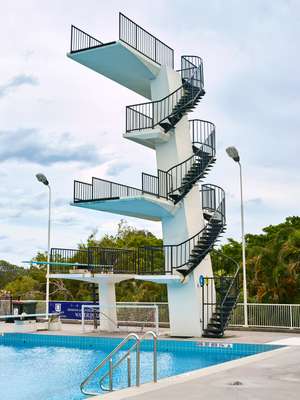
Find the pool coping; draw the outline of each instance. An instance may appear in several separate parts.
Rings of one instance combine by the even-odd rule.
[[[123,400],[133,398],[136,396],[155,391],[171,386],[191,381],[201,377],[207,376],[219,372],[225,371],[236,367],[246,365],[261,360],[267,359],[273,357],[276,353],[288,350],[292,346],[283,346],[283,347],[252,355],[243,357],[238,359],[211,366],[204,368],[160,379],[157,383],[151,382],[142,384],[139,388],[135,386],[130,388],[121,389],[114,392],[100,394],[97,396],[87,397],[86,400],[100,400],[104,398],[108,400]]]

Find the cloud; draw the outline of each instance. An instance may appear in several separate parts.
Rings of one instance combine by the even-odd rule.
[[[110,164],[107,169],[106,172],[108,176],[117,176],[126,169],[130,167],[130,164],[126,162],[121,161],[117,161]]]
[[[72,136],[67,133],[54,136],[47,140],[44,139],[42,134],[39,130],[33,129],[19,129],[12,131],[0,131],[0,162],[11,160],[24,161],[30,163],[35,163],[47,166],[61,162],[65,163],[72,162],[78,162],[90,165],[98,164],[104,162],[104,158],[96,150],[95,146],[88,144],[75,144]]]
[[[38,85],[38,80],[34,77],[29,75],[21,74],[12,78],[10,81],[3,85],[0,85],[0,98],[5,96],[9,94],[12,91],[17,88],[25,85],[36,86]]]
[[[264,203],[263,202],[262,198],[252,198],[245,201],[245,204],[248,206],[260,206]]]

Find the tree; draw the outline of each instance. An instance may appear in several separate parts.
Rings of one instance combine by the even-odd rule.
[[[30,276],[25,275],[20,277],[19,277],[14,280],[6,285],[5,290],[10,292],[14,298],[31,299],[35,299],[39,300],[44,299],[44,295],[41,289],[41,284]]]
[[[20,276],[24,274],[24,268],[19,267],[4,260],[0,260],[0,289],[3,289],[6,285],[7,284],[15,279]]]

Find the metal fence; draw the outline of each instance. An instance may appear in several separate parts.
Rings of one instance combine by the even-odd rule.
[[[300,329],[300,304],[272,304],[252,303],[247,305],[248,313],[248,323],[249,327],[268,328],[277,328]],[[244,325],[244,309],[243,304],[239,303],[235,309],[231,318],[230,324],[229,326],[235,327]]]
[[[249,327],[263,328],[268,329],[268,328],[293,329],[300,329],[300,304],[274,304],[250,303],[248,306],[248,319]],[[118,302],[119,305],[156,305],[158,306],[159,320],[159,325],[162,327],[169,327],[169,317],[168,302],[140,302],[136,303],[132,302]],[[244,325],[244,320],[243,303],[238,303],[231,317],[229,327],[239,327]],[[0,315],[5,315],[10,313],[10,307],[9,300],[0,300]],[[38,299],[36,312],[39,313],[45,312],[45,301]],[[85,302],[77,302],[80,303],[87,303]],[[77,318],[80,320],[81,316]]]

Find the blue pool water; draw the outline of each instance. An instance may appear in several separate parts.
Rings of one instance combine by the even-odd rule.
[[[116,338],[101,338],[58,336],[27,334],[6,334],[0,337],[0,400],[78,400],[86,398],[81,393],[79,387],[81,382],[89,373],[121,340]],[[192,341],[158,340],[158,377],[162,378],[213,365],[274,349],[279,346],[262,345],[234,344],[226,348],[216,348],[205,346],[200,346],[198,342]],[[141,359],[141,379],[142,383],[150,381],[152,377],[152,341],[144,341],[142,346]],[[117,371],[114,381],[115,388],[125,387],[125,362]],[[100,390],[95,381],[88,387],[94,390]]]

